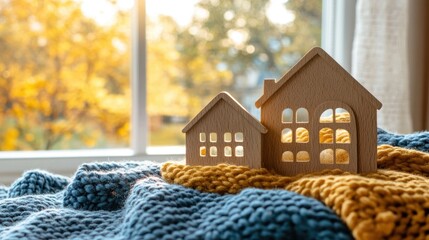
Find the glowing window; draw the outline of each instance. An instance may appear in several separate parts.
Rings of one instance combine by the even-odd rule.
[[[309,133],[307,129],[305,128],[297,128],[296,131],[296,140],[294,140],[298,143],[308,143],[309,141]]]
[[[337,123],[350,123],[350,113],[346,110],[342,108],[336,108],[335,113],[335,119]]]
[[[333,143],[333,138],[334,138],[333,134],[333,130],[330,128],[322,128],[319,132],[319,143]]]
[[[332,149],[324,149],[320,154],[320,163],[323,164],[333,164],[334,162],[334,154]]]
[[[282,130],[281,137],[281,142],[284,143],[292,143],[293,141],[293,137],[292,130],[290,128],[286,128]]]
[[[349,144],[351,143],[350,134],[347,130],[343,129],[337,129],[336,132],[335,137],[336,139],[336,143],[342,143]]]
[[[349,155],[348,151],[347,151],[343,149],[338,148],[337,150],[336,148],[336,159],[335,157],[336,164],[349,164],[350,158],[349,160]]]
[[[200,150],[199,153],[200,151],[200,156],[203,157],[207,156],[206,155],[206,147],[202,146],[201,148],[200,146]]]
[[[310,156],[308,152],[306,151],[300,151],[297,153],[296,160],[298,162],[309,162],[310,160]]]
[[[293,162],[294,160],[294,156],[293,152],[289,151],[285,151],[284,153],[283,151],[282,157],[282,161],[285,162]]]

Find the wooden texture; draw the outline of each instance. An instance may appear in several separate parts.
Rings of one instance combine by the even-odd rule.
[[[376,171],[377,137],[377,110],[381,108],[381,103],[320,48],[314,48],[308,53],[286,74],[277,82],[272,79],[264,80],[264,94],[256,101],[256,106],[261,108],[261,122],[252,117],[240,104],[228,94],[223,92],[216,96],[183,130],[186,135],[186,161],[188,165],[215,165],[221,163],[227,163],[255,168],[263,167],[284,175],[293,175],[318,171],[331,168],[340,169],[355,173],[364,173]],[[328,131],[331,135],[332,142],[320,139],[319,133],[325,136]],[[326,111],[332,111],[331,122],[327,121]],[[239,133],[243,141],[236,141],[234,135]],[[211,134],[217,134],[216,141],[211,141]],[[308,138],[296,136],[303,133],[308,134]],[[345,136],[350,140],[344,141],[339,140]],[[199,134],[204,134],[202,140]],[[226,132],[228,137],[224,138]]]
[[[261,158],[262,134],[267,132],[266,128],[256,119],[252,116],[236,101],[228,93],[222,92],[215,97],[195,118],[193,118],[183,130],[186,135],[186,163],[189,165],[215,165],[221,163],[226,163],[238,165],[248,166],[252,168],[261,168]],[[226,142],[224,138],[224,133],[231,133],[231,142]],[[210,142],[210,133],[216,133],[217,137],[216,142]],[[243,156],[237,156],[235,149],[238,147],[243,149]],[[217,156],[211,156],[210,147],[216,147],[217,151]],[[242,133],[242,142],[237,142],[235,138],[235,134],[239,134]],[[200,155],[200,147],[205,147],[206,151],[205,157]],[[231,156],[226,156],[225,147],[231,147]],[[200,133],[204,133],[206,138],[204,142],[200,142]]]
[[[359,173],[376,171],[377,128],[376,111],[381,108],[381,103],[320,48],[314,48],[307,54],[285,75],[277,82],[266,80],[264,84],[264,94],[256,101],[256,106],[261,108],[261,122],[269,131],[263,137],[262,153],[263,157],[262,166],[284,175],[291,175],[316,171],[331,168],[336,168]],[[349,164],[321,164],[320,155],[323,149],[332,149],[335,156],[335,149],[345,149],[349,155]],[[320,123],[321,114],[328,109],[335,111],[338,107],[347,110],[350,115],[350,123]],[[282,130],[288,128],[292,130],[294,135],[298,127],[306,128],[309,132],[309,143],[298,143],[294,140],[290,143],[281,143]],[[333,144],[321,144],[319,140],[319,131],[323,128],[329,128],[333,130],[334,140]],[[350,133],[351,144],[335,143],[335,135],[336,129],[344,129]],[[297,123],[295,118],[296,112],[300,108],[306,108],[309,113],[309,123]],[[282,123],[282,111],[288,108],[292,109],[294,116],[293,123]],[[306,162],[297,162],[296,155],[300,151],[306,151],[310,153],[310,160]],[[294,162],[282,162],[282,154],[290,150],[294,155]]]

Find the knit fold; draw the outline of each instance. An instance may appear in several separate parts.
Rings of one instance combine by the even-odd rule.
[[[24,173],[22,177],[15,181],[8,190],[7,193],[9,198],[18,197],[28,195],[35,195],[55,193],[62,191],[70,183],[70,178],[50,173],[45,171],[39,170],[32,170]]]
[[[95,211],[100,210],[116,210],[122,207],[131,189],[137,180],[151,176],[160,176],[159,166],[153,163],[147,162],[129,162],[115,163],[90,163],[81,165],[75,174],[72,181],[68,186],[65,192],[63,202],[65,207],[74,209]]]

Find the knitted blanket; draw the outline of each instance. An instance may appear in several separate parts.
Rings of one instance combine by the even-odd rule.
[[[245,167],[225,165],[206,167],[194,167],[171,163],[167,163],[161,166],[150,162],[92,163],[82,165],[71,179],[38,170],[27,172],[9,187],[0,187],[0,239],[65,239],[212,239],[353,239],[425,239],[429,232],[429,189],[428,185],[429,169],[429,133],[418,133],[410,135],[396,135],[379,130],[378,164],[380,171],[371,174],[356,175],[334,170],[293,177],[280,176],[263,169],[249,169]]]

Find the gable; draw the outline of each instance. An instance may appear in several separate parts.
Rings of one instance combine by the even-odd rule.
[[[230,121],[237,119],[241,119],[245,122],[257,130],[262,133],[266,133],[267,129],[255,118],[245,110],[243,106],[236,101],[232,96],[225,92],[221,92],[194,117],[185,127],[182,131],[184,133],[188,132],[190,129],[200,121],[207,121],[207,118],[223,120],[226,118],[230,118]],[[221,113],[216,114],[212,114],[208,117],[205,116],[215,109]],[[222,122],[221,120],[217,122]]]
[[[348,87],[368,101],[371,105],[377,109],[380,109],[382,105],[378,100],[346,71],[333,59],[322,49],[317,47],[310,51],[289,71],[277,82],[266,80],[264,83],[264,92],[262,96],[256,101],[255,105],[259,108],[278,91],[282,88],[286,87],[291,81],[298,73],[305,74],[306,69],[305,67],[313,61],[316,61],[320,62],[318,71],[324,71],[322,72],[331,71],[330,74],[336,75],[339,80],[336,84],[344,85]],[[317,84],[323,84],[320,82],[316,82],[316,86],[311,86],[312,88],[317,87]],[[301,79],[301,81],[305,81],[305,79]]]

